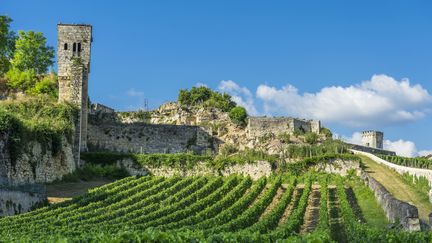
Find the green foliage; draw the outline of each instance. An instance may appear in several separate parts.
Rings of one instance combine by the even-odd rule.
[[[410,185],[414,188],[419,191],[421,195],[424,200],[428,202],[429,198],[428,196],[431,189],[429,182],[427,178],[422,176],[419,177],[411,175],[408,173],[404,173],[402,176],[402,177],[406,183]]]
[[[428,169],[432,169],[432,160],[422,157],[411,158],[399,156],[387,155],[376,155],[383,159],[395,164],[410,167],[421,168]]]
[[[248,115],[246,109],[242,107],[238,106],[236,106],[230,110],[229,115],[230,119],[236,124],[240,126],[245,126],[247,123],[246,118],[247,120]]]
[[[151,117],[152,113],[151,111],[138,110],[138,111],[131,112],[125,111],[127,112],[118,112],[117,114],[124,119],[124,118],[128,118],[141,122],[146,122],[144,123],[150,122]]]
[[[322,155],[313,157],[309,157],[297,162],[293,163],[289,163],[284,166],[286,167],[281,170],[286,171],[296,175],[299,175],[308,171],[310,167],[321,163],[328,163],[332,160],[338,159],[355,161],[360,162],[361,162],[361,158],[357,156],[350,154],[326,154]]]
[[[327,139],[331,139],[333,136],[332,131],[331,133],[330,129],[323,127],[322,129],[321,127],[320,133],[324,135]]]
[[[183,89],[179,91],[178,99],[179,103],[183,106],[202,106],[208,108],[217,108],[223,111],[228,112],[237,105],[231,100],[231,96],[227,94],[222,94],[203,86],[199,87],[193,87],[189,90]]]
[[[46,43],[46,39],[42,32],[27,31],[29,32],[22,31],[18,31],[18,38],[15,43],[15,49],[12,61],[11,60],[12,67],[17,69],[21,71],[25,71],[32,70],[37,74],[44,74],[47,70],[49,66],[53,65],[54,61],[54,51],[53,47],[47,46]]]
[[[11,68],[6,74],[7,82],[7,86],[11,89],[25,91],[29,89],[33,88],[37,81],[37,76],[34,70],[28,70],[22,71],[16,68]]]
[[[284,152],[284,157],[291,158],[298,158],[313,157],[328,154],[342,154],[349,153],[348,147],[342,141],[336,140],[328,140],[318,145],[289,145]]]
[[[0,16],[0,78],[9,70],[10,66],[10,60],[13,55],[13,54],[15,47],[15,43],[16,37],[14,32],[10,30],[10,24],[13,20],[7,16]]]
[[[30,89],[29,88],[27,92],[30,94],[37,95],[45,94],[54,99],[58,99],[58,85],[57,74],[53,73],[49,75],[46,75],[39,81]]]
[[[229,165],[240,164],[247,164],[254,163],[258,161],[266,161],[274,165],[278,162],[279,158],[277,155],[270,155],[262,151],[253,149],[246,149],[233,154],[220,154],[216,156],[210,165],[218,169],[222,169]]]
[[[11,156],[13,161],[20,155],[22,150],[28,142],[33,140],[41,142],[41,144],[50,147],[55,155],[61,147],[61,137],[66,136],[71,143],[73,128],[73,123],[78,112],[77,108],[71,105],[57,102],[41,97],[37,98],[32,98],[15,101],[0,101],[0,132],[4,133],[8,133],[11,143]]]
[[[311,132],[307,132],[304,137],[305,142],[306,142],[310,144],[311,144],[311,145],[316,143],[318,139],[318,135],[315,133]]]

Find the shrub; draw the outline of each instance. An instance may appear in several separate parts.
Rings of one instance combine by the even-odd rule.
[[[58,84],[57,77],[55,74],[51,74],[44,77],[34,85],[34,87],[27,90],[28,93],[33,95],[46,94],[50,97],[54,99],[58,99]]]
[[[33,87],[37,81],[37,77],[35,71],[33,70],[20,71],[19,69],[13,68],[6,73],[7,82],[7,86],[11,89],[23,91],[25,91]]]
[[[199,87],[193,87],[189,90],[185,89],[179,90],[178,100],[181,106],[195,106],[212,107],[220,109],[223,111],[228,112],[237,105],[231,100],[231,96],[227,94],[222,94],[203,86]]]
[[[332,132],[327,128],[324,127],[320,129],[322,130],[320,131],[322,135],[323,134],[327,139],[331,139],[333,136]]]
[[[238,106],[234,107],[236,108],[231,109],[230,113],[229,111],[229,116],[232,121],[236,124],[241,126],[245,126],[247,123],[246,118],[247,120],[247,112],[245,108]]]
[[[306,142],[310,144],[314,144],[316,143],[318,139],[318,135],[317,134],[312,132],[309,132],[305,134],[304,138],[305,142]]]
[[[290,134],[285,132],[286,133],[282,133],[277,136],[278,139],[283,143],[290,143]]]

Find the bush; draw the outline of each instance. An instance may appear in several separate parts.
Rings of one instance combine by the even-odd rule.
[[[285,132],[286,133],[282,133],[277,136],[277,137],[281,142],[286,144],[290,143],[290,134]]]
[[[229,111],[237,105],[231,100],[231,96],[227,94],[222,94],[203,86],[199,87],[192,87],[191,90],[183,89],[179,91],[178,100],[181,106],[195,106],[212,107],[220,109],[225,112]]]
[[[317,134],[312,132],[309,132],[305,134],[304,138],[305,142],[306,142],[310,144],[314,144],[316,143],[318,139],[318,135]]]
[[[15,68],[11,68],[6,74],[7,82],[7,86],[11,89],[23,91],[25,91],[33,87],[37,81],[36,71],[32,70],[21,71]]]
[[[333,136],[332,132],[327,128],[324,127],[320,129],[322,130],[320,131],[322,135],[323,134],[327,139],[331,139]]]
[[[27,90],[27,93],[35,95],[43,94],[47,94],[50,98],[57,99],[58,97],[58,84],[57,77],[55,74],[51,74],[44,77],[34,85],[34,87]]]
[[[248,116],[245,108],[238,106],[237,106],[234,108],[229,112],[229,116],[232,121],[236,124],[241,126],[245,126],[247,123],[246,119],[247,119]]]

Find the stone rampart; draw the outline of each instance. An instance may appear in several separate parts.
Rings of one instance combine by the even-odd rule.
[[[387,217],[390,222],[400,222],[401,226],[406,230],[413,231],[420,231],[420,222],[418,213],[418,209],[414,206],[405,202],[399,200],[393,197],[389,191],[383,186],[366,172],[360,171],[360,176],[367,186],[369,186],[374,193],[376,198],[378,202],[382,207]]]
[[[392,155],[396,155],[396,153],[395,152],[381,149],[364,146],[355,144],[346,143],[350,148],[354,150],[359,151],[375,154]]]
[[[178,153],[192,151],[199,153],[204,153],[207,149],[214,150],[214,145],[215,139],[210,136],[203,128],[197,126],[177,125],[167,125],[139,123],[103,123],[99,124],[88,124],[88,147],[91,152],[105,151],[131,153]]]
[[[276,135],[284,133],[292,133],[296,130],[300,130],[304,132],[311,132],[320,133],[320,122],[312,120],[305,120],[287,117],[249,117],[248,122],[248,126],[247,128],[249,137],[260,137],[266,135],[264,134],[272,133]]]

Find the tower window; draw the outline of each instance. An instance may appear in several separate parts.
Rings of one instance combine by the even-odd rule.
[[[68,50],[68,44],[66,42],[64,45],[64,50]]]
[[[76,52],[76,43],[73,43],[73,52]]]
[[[78,43],[78,52],[81,52],[81,43]]]

